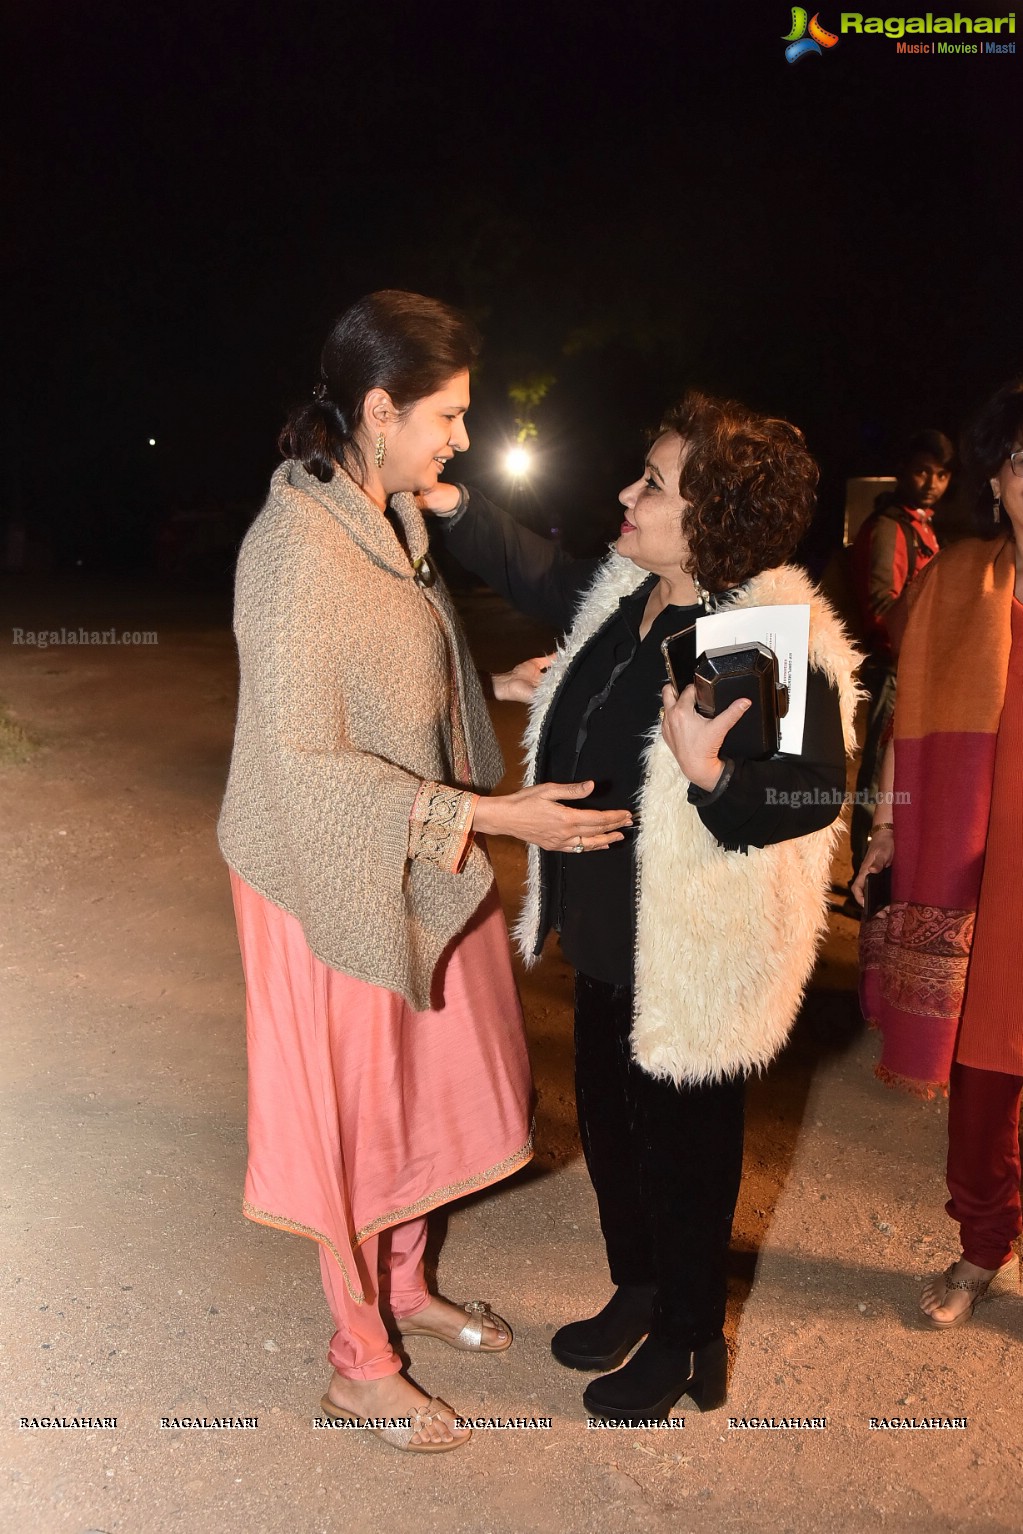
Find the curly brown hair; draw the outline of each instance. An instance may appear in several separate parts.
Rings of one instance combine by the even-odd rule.
[[[723,591],[787,560],[810,525],[819,473],[798,429],[786,421],[763,416],[738,403],[690,390],[663,417],[658,433],[675,432],[688,448],[680,469],[679,492],[688,505],[683,511],[681,527],[690,551],[689,572],[711,592]]]

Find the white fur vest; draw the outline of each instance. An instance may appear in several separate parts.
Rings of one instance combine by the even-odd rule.
[[[825,924],[831,859],[841,822],[837,819],[828,828],[744,854],[726,851],[708,831],[687,796],[690,785],[656,727],[646,750],[637,841],[638,899],[635,1012],[632,1039],[633,1058],[651,1075],[686,1084],[763,1068],[782,1047],[794,1022]],[[846,749],[852,750],[858,655],[826,600],[801,570],[786,565],[757,575],[729,598],[737,606],[810,603],[810,665],[822,671],[838,690]],[[647,579],[647,573],[612,551],[581,602],[573,625],[534,696],[525,738],[527,783],[535,782],[537,752],[545,721],[571,663],[618,609],[620,600]],[[534,962],[540,919],[540,854],[530,846],[526,898],[514,935],[527,965]]]

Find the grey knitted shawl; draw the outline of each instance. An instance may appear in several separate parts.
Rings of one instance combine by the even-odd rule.
[[[489,892],[494,877],[486,854],[474,844],[457,875],[409,855],[409,813],[424,780],[489,791],[501,779],[503,765],[477,675],[449,597],[440,580],[429,590],[415,579],[412,561],[427,553],[426,527],[411,494],[394,496],[391,503],[402,524],[409,554],[382,513],[341,470],[325,485],[290,460],[273,474],[268,500],[243,541],[237,566],[235,624],[240,663],[240,690],[233,756],[217,833],[223,855],[245,882],[300,921],[311,950],[332,968],[401,994],[416,1011],[428,1008],[437,961]],[[468,758],[467,781],[456,783],[451,716],[460,721]]]

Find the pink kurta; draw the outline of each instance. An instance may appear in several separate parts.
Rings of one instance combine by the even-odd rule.
[[[252,1220],[315,1238],[337,1261],[353,1299],[365,1298],[352,1252],[366,1238],[506,1176],[530,1160],[532,1087],[521,1014],[512,973],[506,927],[494,890],[444,956],[434,983],[443,1001],[438,1010],[416,1013],[398,995],[331,969],[309,951],[299,921],[254,891],[232,871],[231,878],[247,991],[249,1154],[243,1211]]]

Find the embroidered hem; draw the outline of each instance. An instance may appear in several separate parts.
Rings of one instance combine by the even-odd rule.
[[[303,1224],[289,1220],[282,1216],[258,1209],[243,1199],[242,1207],[243,1215],[251,1221],[272,1228],[314,1239],[330,1252],[337,1262],[349,1293],[355,1302],[360,1304],[365,1302],[365,1294],[354,1286],[348,1268],[336,1246],[327,1235]]]
[[[887,910],[887,926],[879,921],[867,936],[869,961],[879,964],[882,997],[893,1007],[923,1017],[956,1020],[960,1016],[975,922],[975,911],[895,901]],[[884,932],[883,943],[878,943],[877,934]]]
[[[353,1245],[357,1246],[381,1230],[428,1213],[437,1207],[471,1192],[479,1190],[512,1174],[532,1158],[534,1150],[534,1134],[532,1129],[525,1145],[498,1164],[475,1177],[468,1178],[434,1191],[410,1205],[384,1214],[356,1232],[353,1238]]]
[[[530,1161],[534,1151],[534,1132],[532,1128],[526,1144],[501,1162],[479,1174],[432,1192],[412,1204],[382,1215],[355,1233],[352,1239],[352,1247],[357,1247],[379,1231],[429,1213],[434,1209],[463,1195],[479,1190],[505,1178]],[[356,1303],[365,1303],[365,1293],[354,1284],[348,1267],[336,1245],[325,1233],[281,1215],[259,1209],[243,1199],[242,1209],[244,1216],[255,1223],[316,1240],[334,1257],[340,1269],[349,1293]]]

